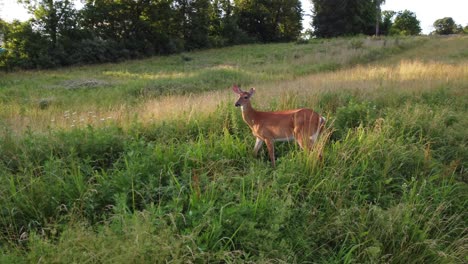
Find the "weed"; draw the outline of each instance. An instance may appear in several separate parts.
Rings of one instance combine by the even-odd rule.
[[[466,46],[466,38],[414,39],[385,40],[359,41],[358,49],[348,47],[349,39],[309,40],[310,45],[283,44],[243,46],[191,53],[183,56],[157,58],[118,64],[39,72],[2,75],[0,97],[0,263],[44,262],[51,263],[73,262],[110,263],[210,262],[352,263],[463,263],[466,259],[467,155],[466,63],[462,57],[450,57]],[[254,103],[260,108],[274,110],[311,107],[327,117],[327,127],[311,152],[302,151],[293,143],[277,143],[277,168],[271,169],[265,150],[257,159],[252,156],[253,137],[233,103],[232,93],[225,88],[233,83],[251,84],[255,81],[259,95]],[[79,85],[77,89],[38,89],[73,80],[92,80],[113,84],[102,90],[100,84]],[[43,110],[38,103],[43,98],[54,98]],[[443,40],[449,50],[430,49]],[[437,58],[435,62],[425,62],[425,58]]]

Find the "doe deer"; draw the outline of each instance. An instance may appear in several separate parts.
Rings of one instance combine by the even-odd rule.
[[[248,92],[242,90],[235,84],[232,89],[239,97],[235,104],[236,107],[241,107],[243,119],[251,129],[253,134],[256,138],[256,142],[254,148],[254,155],[257,156],[258,152],[262,146],[264,141],[267,147],[272,166],[275,167],[275,162],[274,141],[288,141],[295,140],[302,149],[306,150],[310,150],[322,131],[326,120],[322,116],[310,109],[302,108],[291,110],[268,112],[256,111],[252,106],[250,100],[255,92],[255,88],[251,88]]]

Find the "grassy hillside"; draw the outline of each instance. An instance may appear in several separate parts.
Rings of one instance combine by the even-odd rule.
[[[51,127],[71,127],[73,118],[67,116],[75,113],[75,125],[97,124],[102,118],[115,120],[120,124],[125,124],[137,113],[139,117],[146,114],[145,104],[150,104],[161,101],[161,98],[172,100],[179,106],[178,100],[186,100],[205,91],[226,90],[234,83],[246,85],[278,84],[285,80],[289,80],[315,73],[335,70],[400,52],[427,41],[423,39],[399,39],[377,40],[355,39],[337,39],[333,40],[317,40],[308,44],[300,45],[293,43],[281,44],[240,46],[165,57],[156,57],[149,59],[124,63],[63,69],[54,71],[34,71],[11,74],[0,74],[0,102],[1,100],[0,117],[6,121],[7,125],[15,130],[24,130],[28,125],[36,130]],[[213,101],[211,105],[216,105],[220,101]]]
[[[117,64],[87,66],[50,71],[37,71],[0,74],[0,263],[147,263],[174,262],[383,263],[464,263],[468,254],[467,234],[468,98],[468,37],[443,38],[361,39],[314,40],[309,43],[241,46]],[[327,130],[312,153],[304,153],[293,143],[276,143],[277,169],[271,169],[265,149],[259,159],[252,158],[254,139],[234,105],[235,96],[228,88],[234,83],[258,88],[253,100],[254,107],[265,110],[311,107],[328,117]],[[323,149],[323,161],[317,159],[319,149]]]

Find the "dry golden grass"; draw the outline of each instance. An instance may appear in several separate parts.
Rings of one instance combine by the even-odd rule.
[[[422,91],[434,89],[449,84],[466,92],[468,80],[468,63],[462,63],[456,65],[438,62],[428,62],[403,60],[395,66],[373,65],[359,66],[327,73],[321,73],[299,78],[294,80],[255,84],[257,90],[253,105],[259,109],[267,109],[271,110],[270,103],[275,100],[278,102],[277,107],[281,108],[305,106],[313,108],[317,105],[318,95],[324,92],[336,92],[344,90],[352,90],[362,93],[371,94],[378,90],[409,92],[418,93]],[[30,109],[25,113],[19,108],[2,108],[3,115],[11,117],[7,121],[12,129],[16,131],[21,131],[31,126],[36,130],[42,130],[48,128],[66,128],[83,127],[88,125],[99,126],[104,126],[111,123],[125,127],[130,121],[137,117],[139,122],[145,123],[172,120],[190,120],[201,115],[207,115],[217,110],[220,103],[231,104],[236,99],[230,88],[226,86],[223,90],[206,92],[198,94],[186,95],[166,96],[146,101],[140,105],[135,106],[123,105],[115,106],[107,110],[97,109],[90,109],[86,112],[64,111],[59,108],[52,108],[45,112],[38,109]]]
[[[353,90],[370,94],[380,89],[418,93],[425,90],[435,89],[444,85],[449,84],[454,87],[464,88],[468,81],[468,64],[453,65],[435,62],[427,63],[419,61],[402,61],[397,65],[392,67],[386,66],[360,66],[328,73],[322,73],[287,81],[254,85],[257,89],[254,103],[258,109],[267,109],[272,100],[279,100],[279,106],[290,106],[294,104],[304,104],[305,98],[309,100],[308,107],[312,107],[317,104],[316,98],[320,93],[345,90]],[[175,117],[189,120],[194,116],[211,113],[216,110],[220,102],[234,103],[235,97],[230,88],[226,87],[225,91],[210,92],[189,96],[171,96],[148,101],[141,107],[137,111],[142,120],[159,120],[170,119]],[[302,99],[294,99],[294,97]]]
[[[325,92],[338,92],[344,90],[349,90],[367,94],[371,97],[377,91],[396,91],[416,93],[449,85],[463,93],[467,91],[468,77],[468,63],[466,59],[459,59],[455,62],[446,60],[450,55],[457,56],[463,51],[462,45],[468,38],[464,37],[461,42],[457,36],[452,38],[433,39],[422,44],[426,47],[411,49],[383,61],[341,69],[336,71],[314,74],[289,80],[262,82],[251,85],[257,88],[257,92],[254,98],[254,107],[267,110],[276,110],[294,107],[307,107],[314,108],[318,103],[318,95]],[[110,124],[117,124],[124,127],[136,118],[139,122],[148,123],[169,120],[184,120],[189,121],[198,116],[213,113],[221,103],[231,105],[235,98],[230,88],[231,83],[226,83],[226,88],[214,91],[185,95],[163,96],[151,99],[144,99],[138,104],[129,104],[114,105],[106,109],[91,106],[85,110],[63,110],[64,106],[51,106],[45,111],[38,108],[24,108],[20,105],[0,105],[0,111],[6,125],[14,131],[23,131],[29,127],[39,131],[49,128],[65,128],[84,127],[88,125],[103,126]],[[375,41],[365,40],[364,46],[382,45],[381,41]],[[325,53],[320,53],[303,56],[309,58],[315,56],[318,61]],[[158,78],[159,75],[146,74],[142,78]],[[339,52],[332,45],[328,49],[333,52]],[[447,49],[433,49],[443,44]],[[335,57],[350,57],[349,54]],[[348,53],[353,51],[343,50]],[[177,78],[174,74],[170,77]]]

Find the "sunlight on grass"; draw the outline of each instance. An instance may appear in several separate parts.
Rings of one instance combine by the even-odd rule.
[[[67,262],[126,263],[164,262],[223,263],[463,263],[468,254],[466,244],[467,158],[467,89],[468,77],[466,56],[462,56],[467,38],[457,38],[393,39],[354,39],[314,40],[303,46],[290,44],[242,46],[118,64],[12,74],[0,79],[0,242],[0,263],[63,263]],[[271,168],[265,146],[255,158],[252,152],[255,139],[234,103],[237,97],[230,88],[234,82],[244,88],[257,87],[251,102],[256,109],[268,111],[306,107],[313,109],[327,118],[326,128],[311,152],[302,152],[294,142],[275,144],[277,167]],[[449,50],[431,49],[446,44]],[[405,40],[413,44],[407,47],[400,47]],[[397,48],[386,49],[387,44]]]
[[[393,67],[373,65],[356,67],[327,73],[321,73],[299,78],[289,81],[264,83],[251,85],[257,87],[257,93],[253,100],[258,109],[271,109],[270,102],[283,100],[285,96],[290,95],[300,98],[294,105],[281,103],[283,107],[308,107],[315,108],[318,103],[317,96],[322,93],[334,91],[352,90],[364,93],[370,93],[378,89],[382,89],[386,91],[417,92],[439,88],[442,85],[450,84],[461,89],[468,79],[468,64],[462,64],[456,65],[433,62],[426,63],[419,61],[404,61]],[[220,104],[231,104],[234,98],[230,88],[231,84],[227,84],[223,89],[185,96],[164,96],[154,99],[144,100],[137,106],[123,105],[117,106],[110,109],[95,109],[91,108],[87,111],[76,111],[72,109],[61,111],[53,108],[46,111],[39,109],[29,109],[24,113],[21,107],[2,108],[2,114],[7,122],[17,131],[30,127],[40,130],[50,127],[70,128],[91,125],[101,126],[109,123],[123,125],[137,116],[140,122],[149,122],[169,120],[182,118],[189,121],[195,116],[207,115],[217,110]]]
[[[468,79],[468,64],[451,65],[451,64],[432,62],[425,63],[418,61],[402,61],[400,64],[400,69],[398,78],[402,80],[413,80],[417,79],[422,80],[442,80],[445,78],[446,81],[458,81],[456,80],[465,81]]]

